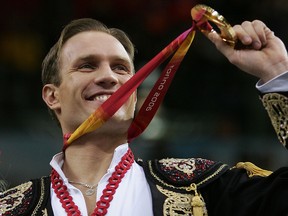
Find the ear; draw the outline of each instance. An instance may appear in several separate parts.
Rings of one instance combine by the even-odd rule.
[[[58,87],[52,84],[46,84],[42,89],[42,98],[47,105],[50,109],[55,111],[56,109],[60,109],[60,104],[59,100]]]

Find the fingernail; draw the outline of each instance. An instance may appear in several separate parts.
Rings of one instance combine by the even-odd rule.
[[[260,42],[256,41],[255,40],[252,44],[253,48],[256,49],[260,49],[262,45],[261,44]]]

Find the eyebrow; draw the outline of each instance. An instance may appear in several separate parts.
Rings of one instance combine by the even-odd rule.
[[[74,60],[74,62],[85,61],[95,61],[95,59],[97,60],[101,59],[101,56],[100,55],[88,54],[90,55],[81,56]],[[133,65],[133,61],[129,58],[124,58],[118,55],[113,55],[115,56],[109,56],[109,58],[114,60],[115,61],[123,62],[129,64],[129,65]]]

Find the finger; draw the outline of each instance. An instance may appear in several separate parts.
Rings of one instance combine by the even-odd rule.
[[[251,45],[253,49],[257,49],[255,50],[261,49],[262,45],[262,43],[257,33],[261,34],[260,33],[256,31],[254,24],[252,22],[244,21],[241,25],[241,26],[246,33],[250,38],[251,36],[252,42],[250,45]],[[256,25],[259,32],[260,30],[259,23],[256,22]],[[262,28],[263,30],[263,27]],[[263,35],[263,32],[262,33]]]
[[[252,23],[254,29],[263,47],[264,46],[265,46],[267,42],[266,34],[265,29],[267,28],[265,24],[262,21],[258,20],[254,20]]]
[[[239,41],[244,45],[248,46],[249,45],[253,42],[252,39],[248,33],[247,35],[247,33],[243,28],[241,25],[235,25],[233,28]]]
[[[268,39],[272,39],[276,37],[275,36],[274,32],[270,30],[266,25],[264,28],[264,33],[266,37],[266,44]]]

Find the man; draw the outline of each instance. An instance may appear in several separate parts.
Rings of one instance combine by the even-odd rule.
[[[154,215],[282,215],[288,215],[288,207],[285,200],[288,193],[288,168],[281,168],[272,174],[249,164],[240,164],[235,168],[230,168],[224,164],[199,158],[179,159],[166,159],[144,162],[140,160],[136,163],[127,143],[127,131],[133,118],[136,99],[133,94],[119,111],[100,128],[75,140],[61,153],[54,156],[51,162],[52,170],[51,176],[30,181],[7,191],[0,195],[0,214],[5,215],[139,215],[147,216]],[[82,19],[74,21],[65,27],[58,41],[49,52],[43,63],[43,90],[42,95],[44,100],[61,127],[63,134],[68,134],[76,130],[78,126],[134,74],[133,60],[134,56],[133,44],[122,31],[115,29],[108,29],[99,22],[91,19]],[[210,33],[209,37],[219,50],[234,64],[244,71],[260,78],[258,86],[264,104],[280,139],[285,146],[287,141],[287,123],[288,119],[287,100],[288,56],[284,45],[263,22],[257,21],[247,22],[233,27],[239,40],[250,49],[236,50],[224,43],[216,33]]]

